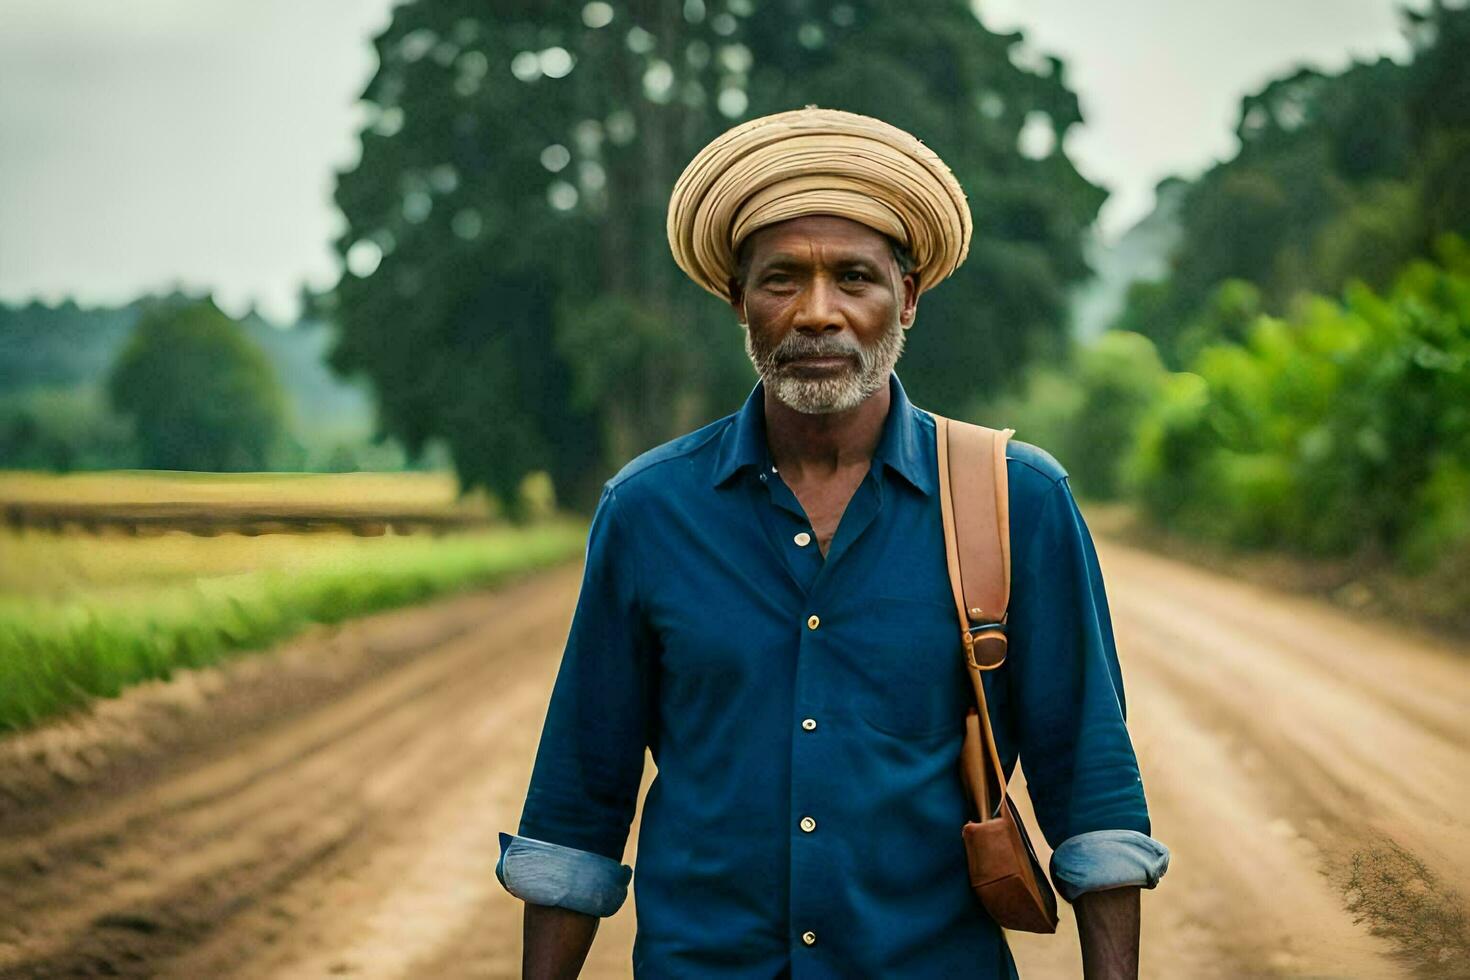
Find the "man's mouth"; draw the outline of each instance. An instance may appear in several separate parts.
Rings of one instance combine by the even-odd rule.
[[[850,366],[853,360],[850,355],[821,355],[817,356],[805,356],[788,359],[785,364],[792,367],[820,370],[828,370]]]

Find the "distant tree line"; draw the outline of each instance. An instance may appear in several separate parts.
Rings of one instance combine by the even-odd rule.
[[[331,374],[323,361],[331,327],[310,319],[280,328],[253,314],[238,319],[225,316],[207,296],[174,294],[144,298],[122,306],[83,308],[72,302],[0,306],[0,468],[63,471],[147,467],[196,470],[240,469],[309,470],[401,469],[409,462],[393,440],[374,437],[371,401],[360,385],[349,384]],[[445,465],[437,445],[421,462],[425,465]]]

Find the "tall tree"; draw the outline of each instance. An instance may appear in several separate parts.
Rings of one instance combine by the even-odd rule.
[[[722,129],[743,118],[813,103],[878,115],[928,140],[970,192],[977,230],[968,264],[924,302],[905,372],[922,404],[960,414],[979,390],[1006,382],[1025,358],[1056,344],[1063,335],[1065,288],[1085,273],[1079,238],[1104,196],[1079,176],[1061,148],[1064,131],[1081,118],[1058,61],[1027,55],[1020,36],[991,34],[962,0],[913,5],[890,0],[631,0],[575,2],[424,0],[399,7],[376,45],[381,67],[363,95],[370,114],[359,164],[340,175],[336,198],[348,225],[337,244],[348,269],[331,299],[342,333],[333,364],[368,376],[378,389],[381,425],[414,450],[435,434],[447,439],[464,483],[485,485],[513,508],[516,486],[530,469],[549,469],[563,497],[585,506],[609,471],[641,449],[731,410],[753,382],[735,321],[720,304],[683,279],[668,254],[663,223],[669,192],[684,164]]]
[[[156,303],[144,311],[127,346],[122,351],[108,379],[108,392],[115,410],[132,418],[146,468],[212,471],[265,470],[283,433],[285,420],[284,396],[268,359],[209,299],[186,304]]]

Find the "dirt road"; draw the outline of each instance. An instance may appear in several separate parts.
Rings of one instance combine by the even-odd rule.
[[[514,830],[580,572],[570,567],[491,595],[470,596],[326,630],[271,653],[132,693],[91,719],[0,742],[0,978],[122,975],[190,978],[515,977],[520,957],[520,906],[494,879],[498,830]],[[1174,851],[1165,886],[1144,896],[1146,977],[1367,977],[1467,975],[1466,921],[1451,889],[1470,895],[1470,662],[1462,653],[1348,618],[1311,600],[1269,594],[1175,562],[1104,542],[1102,552],[1128,691],[1131,724],[1159,837]],[[1025,977],[1081,976],[1069,911],[1061,937],[1012,937]],[[634,924],[632,899],[599,929],[587,977],[628,977]]]

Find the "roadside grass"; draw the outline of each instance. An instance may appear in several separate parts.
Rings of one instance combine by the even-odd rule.
[[[227,533],[203,536],[179,529],[137,537],[115,532],[92,534],[0,529],[0,598],[21,598],[48,604],[78,599],[123,601],[131,599],[149,601],[161,588],[270,570],[297,575],[370,565],[406,541],[433,541],[448,545],[501,527],[493,525],[440,536],[386,533],[375,537],[362,537],[339,530],[304,533],[274,533],[254,535]]]
[[[315,623],[333,623],[467,589],[487,586],[579,557],[585,545],[585,522],[558,519],[521,527],[504,526],[438,537],[415,535],[359,539],[347,534],[239,536],[199,539],[173,533],[152,539],[0,533],[0,563],[7,568],[0,594],[0,731],[24,729],[97,697],[114,697],[129,685],[216,662],[235,653],[268,647]],[[62,556],[62,570],[83,571],[68,583],[47,556]],[[207,560],[194,549],[213,547]],[[37,581],[26,586],[27,568]]]
[[[1418,858],[1398,844],[1387,838],[1354,851],[1346,865],[1333,873],[1344,896],[1345,906],[1357,924],[1366,925],[1370,932],[1393,942],[1398,956],[1416,976],[1428,979],[1470,976],[1470,930],[1463,898]]]

